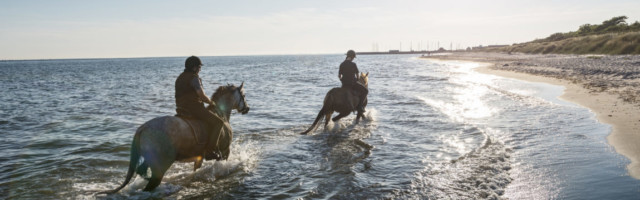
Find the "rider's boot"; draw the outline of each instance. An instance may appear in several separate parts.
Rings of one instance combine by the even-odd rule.
[[[206,149],[204,155],[204,159],[206,160],[210,160],[214,159],[216,160],[220,160],[221,156],[221,154],[220,154],[212,148],[210,149]]]
[[[220,152],[215,150],[213,149],[215,148],[211,148],[209,149],[205,149],[205,151],[204,156],[205,160],[212,160],[214,159],[218,161],[221,160],[222,157]],[[210,132],[210,137],[216,134],[211,134],[212,133],[215,131],[211,131],[215,128],[211,126],[208,126],[206,130]]]

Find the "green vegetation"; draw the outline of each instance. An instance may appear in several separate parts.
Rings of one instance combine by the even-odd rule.
[[[602,58],[602,56],[587,56],[588,59],[593,59],[597,60]]]
[[[555,33],[544,39],[539,39],[529,42],[503,47],[487,48],[482,51],[520,52],[524,53],[545,54],[553,53],[556,54],[640,54],[640,22],[637,21],[630,25],[625,22],[627,16],[618,16],[605,21],[601,24],[584,24],[576,31],[565,33]]]

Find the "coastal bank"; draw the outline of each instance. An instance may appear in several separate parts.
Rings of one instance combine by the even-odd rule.
[[[478,62],[482,67],[475,68],[477,72],[528,81],[547,83],[566,87],[564,94],[559,98],[588,108],[595,113],[599,122],[611,125],[612,129],[607,138],[608,143],[614,148],[616,152],[628,158],[631,162],[627,167],[629,175],[640,180],[640,60],[640,56],[568,55],[541,55],[472,52],[468,53],[457,53],[426,56],[421,57],[427,59]]]

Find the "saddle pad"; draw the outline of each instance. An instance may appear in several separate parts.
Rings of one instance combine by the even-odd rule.
[[[178,117],[186,122],[190,126],[191,130],[192,133],[195,139],[197,144],[206,144],[209,138],[209,134],[207,133],[205,124],[201,121],[193,118],[181,116],[176,116]]]

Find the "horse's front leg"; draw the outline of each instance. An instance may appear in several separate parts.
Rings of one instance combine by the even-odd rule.
[[[325,120],[324,125],[326,128],[328,124],[331,119],[331,117],[333,113],[333,111],[327,111],[325,114]]]

